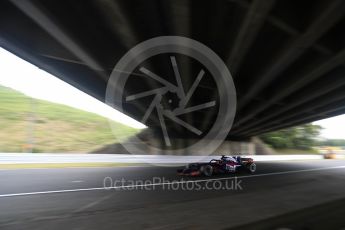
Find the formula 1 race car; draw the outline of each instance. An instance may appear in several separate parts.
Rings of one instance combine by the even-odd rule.
[[[217,174],[234,173],[243,170],[253,174],[256,170],[256,165],[252,158],[243,158],[239,156],[223,156],[219,159],[212,159],[211,161],[202,163],[191,163],[187,165],[184,169],[180,169],[177,171],[178,175],[191,176],[200,176],[198,175],[211,176]]]

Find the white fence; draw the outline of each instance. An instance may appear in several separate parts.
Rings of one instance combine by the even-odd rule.
[[[16,164],[39,163],[141,163],[164,164],[181,164],[192,162],[208,161],[214,158],[218,158],[221,156],[182,156],[160,155],[141,155],[119,154],[116,155],[112,154],[61,154],[56,153],[52,154],[46,154],[8,153],[2,153],[0,156],[0,164]],[[250,157],[257,161],[273,161],[296,160],[312,160],[321,159],[324,157],[321,155],[251,155]]]

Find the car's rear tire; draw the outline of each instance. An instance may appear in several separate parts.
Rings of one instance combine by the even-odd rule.
[[[202,166],[200,169],[201,173],[206,176],[212,176],[213,174],[213,167],[210,165],[205,165],[207,166]]]
[[[247,166],[246,166],[249,173],[255,173],[256,172],[256,168],[257,168],[255,163],[249,163],[251,164],[247,164]]]

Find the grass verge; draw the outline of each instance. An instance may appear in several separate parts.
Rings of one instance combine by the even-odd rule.
[[[70,153],[85,152],[92,152],[105,146],[110,144],[119,143],[138,133],[138,130],[107,119],[96,114],[84,111],[64,105],[37,99],[31,98],[17,91],[4,87],[0,85],[0,152],[29,152],[42,153],[47,152],[51,153],[60,152]]]

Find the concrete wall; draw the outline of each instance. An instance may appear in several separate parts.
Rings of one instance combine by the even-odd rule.
[[[226,140],[211,154],[214,155],[265,155],[275,154],[274,150],[265,145],[259,138],[255,137],[247,141],[232,141]],[[165,145],[160,137],[157,137],[157,133],[151,130],[147,129],[138,134],[138,138],[146,143],[145,149],[141,149],[145,152],[140,154],[158,155],[171,155],[163,150],[159,150],[165,148]],[[96,153],[124,154],[131,154],[120,144],[113,144],[105,147],[94,152]],[[171,141],[175,145],[175,149],[183,149],[199,141],[195,139],[181,138],[172,138]],[[200,150],[199,152],[185,152],[181,151],[178,155],[205,155],[205,151]],[[133,146],[139,146],[136,142],[135,138],[130,138],[125,142]],[[138,154],[140,153],[131,153],[134,154]]]
[[[217,149],[212,155],[227,155],[231,154],[242,155],[255,155],[255,144],[251,142],[224,141]],[[120,144],[112,144],[105,147],[94,152],[95,153],[123,154],[128,154],[129,152]],[[152,138],[146,141],[148,145],[145,150],[146,154],[155,155],[168,155],[163,151],[159,150],[155,147],[149,147],[152,146],[158,146],[162,144],[159,139]],[[187,146],[196,140],[188,140],[182,139],[178,140],[174,139],[175,142],[179,143],[180,149],[187,145]],[[181,155],[202,155],[206,154],[201,151],[199,152],[192,152],[194,153],[186,152],[179,154]],[[127,144],[136,145],[138,144],[131,139],[127,140]]]

